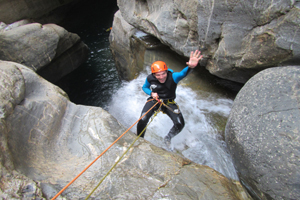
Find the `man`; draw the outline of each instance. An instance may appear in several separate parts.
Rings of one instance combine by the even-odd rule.
[[[194,53],[193,50],[190,55],[189,61],[185,64],[189,65],[180,72],[175,72],[167,67],[166,63],[162,61],[158,61],[154,62],[151,66],[151,70],[152,74],[148,75],[144,84],[142,88],[144,92],[150,96],[144,107],[142,111],[141,116],[145,114],[156,102],[155,100],[162,100],[167,106],[162,105],[161,110],[170,117],[174,124],[167,135],[164,139],[164,141],[168,148],[170,148],[171,139],[179,133],[183,128],[185,124],[184,119],[180,111],[178,105],[173,101],[176,97],[176,90],[178,82],[188,75],[194,67],[195,68],[198,64],[199,60],[203,57],[197,49]],[[156,110],[158,110],[160,106],[158,103],[156,106],[139,121],[137,125],[137,135],[139,135],[145,128],[149,120]],[[144,137],[146,131],[144,131],[140,137]]]

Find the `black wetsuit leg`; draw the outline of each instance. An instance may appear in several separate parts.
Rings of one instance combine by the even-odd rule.
[[[149,120],[157,109],[159,108],[159,104],[158,104],[150,111],[138,122],[137,127],[137,135],[139,135],[144,129],[147,125]],[[150,101],[145,104],[143,109],[141,115],[142,116],[158,101],[152,100],[154,101]],[[144,137],[146,130],[145,130],[140,137]]]
[[[185,124],[183,116],[177,105],[178,104],[171,104],[167,105],[174,111],[168,110],[165,106],[163,111],[168,115],[173,122],[174,124],[172,128],[170,130],[168,134],[164,139],[170,142],[171,138],[172,138],[182,131],[183,127],[184,129]],[[177,108],[180,113],[179,114],[172,112],[175,111],[176,111]]]

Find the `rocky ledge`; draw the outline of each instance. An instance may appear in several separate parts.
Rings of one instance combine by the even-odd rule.
[[[7,199],[16,198],[23,198],[50,199],[87,166],[123,133],[126,129],[114,118],[102,108],[76,105],[69,101],[66,94],[59,88],[40,77],[31,69],[17,63],[0,61],[1,111],[0,131],[1,141],[1,182],[0,186],[2,191],[1,198]],[[162,198],[179,199],[252,199],[238,181],[230,180],[209,167],[199,165],[179,156],[152,145],[143,139],[139,139],[91,197],[98,199],[116,198],[129,199],[158,199]],[[74,199],[85,198],[114,164],[115,162],[134,140],[136,136],[132,133],[128,132],[61,195],[67,199]]]

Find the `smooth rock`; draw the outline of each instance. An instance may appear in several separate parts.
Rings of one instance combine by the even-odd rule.
[[[290,66],[288,67],[279,67],[267,69],[259,73],[250,79],[240,91],[235,99],[226,127],[226,142],[229,148],[241,180],[254,195],[261,199],[300,199],[300,192],[299,188],[300,182],[300,150],[300,125],[299,121],[300,117],[300,68],[296,66]]]

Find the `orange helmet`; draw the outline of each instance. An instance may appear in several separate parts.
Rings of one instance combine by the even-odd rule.
[[[154,62],[151,66],[151,72],[154,73],[160,72],[163,71],[168,70],[168,68],[165,62],[161,61],[158,61]]]

